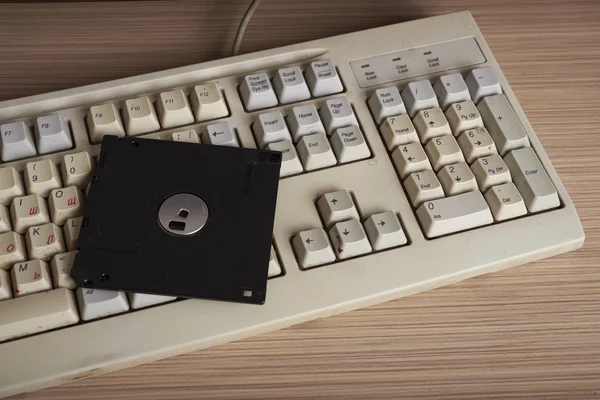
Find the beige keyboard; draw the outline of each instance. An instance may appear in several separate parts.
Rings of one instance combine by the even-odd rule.
[[[0,103],[0,360],[6,360],[0,372],[0,395],[11,395],[231,341],[304,321],[375,304],[575,249],[582,245],[585,237],[574,206],[470,13],[462,12],[359,32],[115,81]],[[77,288],[68,274],[76,252],[81,216],[103,135],[134,136],[199,144],[269,148],[283,153],[266,304],[259,306]]]

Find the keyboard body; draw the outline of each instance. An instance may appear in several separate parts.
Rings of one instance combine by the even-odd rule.
[[[296,106],[313,104],[319,110],[329,99],[348,99],[370,152],[366,158],[283,177],[280,181],[273,240],[282,273],[268,282],[266,303],[262,306],[199,300],[179,300],[0,342],[0,360],[12,360],[0,370],[0,395],[5,396],[55,385],[248,337],[306,321],[361,308],[576,249],[583,245],[584,234],[573,204],[470,13],[460,12],[358,32],[134,77],[0,103],[0,124],[23,120],[32,127],[39,116],[57,113],[70,123],[74,143],[71,149],[3,163],[23,173],[28,162],[49,159],[59,166],[68,154],[86,151],[94,158],[99,152],[99,144],[91,142],[86,117],[93,105],[112,103],[122,108],[125,100],[145,96],[156,102],[160,93],[180,88],[189,96],[195,85],[216,83],[227,104],[228,115],[209,122],[196,122],[143,135],[168,140],[174,132],[192,129],[201,132],[215,122],[228,122],[235,130],[240,146],[257,147],[253,126],[261,114],[277,111],[288,117]],[[395,87],[402,91],[411,82],[427,80],[433,85],[441,76],[459,73],[465,77],[472,69],[491,67],[512,110],[527,135],[528,147],[535,153],[555,189],[560,205],[505,221],[482,224],[472,229],[429,236],[404,185],[404,181],[368,103],[377,89]],[[363,223],[371,215],[391,211],[398,217],[407,242],[384,250],[371,251],[304,269],[295,239],[299,233],[319,227],[329,232],[317,201],[325,194],[342,190],[350,192]],[[249,111],[239,93],[245,76],[265,72],[272,80],[280,68],[298,66],[305,74],[311,62],[331,59],[343,84],[343,92]],[[408,63],[408,74],[395,76],[389,69],[376,69],[388,57],[399,59],[425,59],[419,67]],[[361,70],[366,65],[375,68],[373,73]],[[334,252],[339,246],[331,236]]]

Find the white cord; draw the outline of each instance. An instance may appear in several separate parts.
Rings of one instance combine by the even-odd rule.
[[[232,50],[232,55],[238,55],[243,37],[246,29],[252,16],[254,12],[258,6],[261,0],[253,0],[246,11],[245,15],[240,23],[234,42]]]

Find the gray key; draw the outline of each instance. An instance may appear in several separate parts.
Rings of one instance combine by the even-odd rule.
[[[6,162],[22,158],[29,157],[36,155],[36,151],[32,134],[30,128],[22,121],[0,125],[1,156],[2,160]]]
[[[218,124],[208,125],[205,133],[203,137],[203,142],[207,144],[227,146],[235,147],[239,147],[239,142],[238,144],[237,138],[231,126],[227,123],[220,123]]]
[[[514,149],[530,146],[527,134],[513,110],[504,94],[499,94],[483,98],[477,106],[483,121],[495,143],[500,154],[504,156],[505,154]]]
[[[73,145],[71,137],[71,134],[68,123],[58,114],[53,114],[51,115],[43,116],[37,118],[35,129],[35,136],[40,154],[44,154],[71,148]]]
[[[525,201],[525,203],[530,212],[535,212],[558,207],[560,203],[557,192],[555,188],[535,153],[532,148],[524,148],[511,151],[504,159],[506,164],[510,170],[515,184]]]

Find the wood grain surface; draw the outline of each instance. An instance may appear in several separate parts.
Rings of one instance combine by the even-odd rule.
[[[600,399],[600,1],[587,1],[333,0],[263,1],[250,25],[241,49],[248,52],[464,9],[471,10],[578,209],[587,236],[585,246],[578,251],[347,314],[311,322],[250,339],[16,397],[23,399],[322,399]],[[0,4],[0,99],[13,98],[153,71],[226,56],[248,1],[205,1],[191,2],[90,2]],[[10,368],[10,360],[0,360],[3,368]]]

